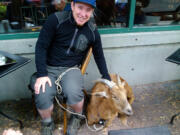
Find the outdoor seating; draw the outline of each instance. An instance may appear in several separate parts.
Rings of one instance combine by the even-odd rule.
[[[81,67],[81,73],[84,74],[85,74],[86,69],[90,60],[92,53],[92,47],[90,47],[87,54],[85,59]],[[34,90],[35,89],[31,88],[30,83],[28,86],[30,91],[32,92],[32,97],[33,111],[35,117],[37,117],[37,113],[38,114],[35,106],[34,97]],[[64,114],[63,118],[64,122],[63,121],[64,128],[63,132],[65,133],[63,134],[66,134],[67,128],[67,114],[66,110],[63,110],[63,114]],[[63,105],[64,108],[67,108],[66,101],[66,100],[63,96],[63,95],[59,97],[58,98],[59,102]],[[32,78],[36,76],[36,73],[35,73],[30,77]]]
[[[21,67],[25,65],[31,61],[30,59],[19,56],[13,54],[7,53],[9,52],[0,51],[1,58],[0,73],[0,78],[12,72]],[[11,120],[13,120],[17,122],[19,122],[20,126],[20,128],[23,128],[23,123],[19,120],[10,116],[8,116],[8,115],[4,113],[0,110],[0,114],[5,117]]]

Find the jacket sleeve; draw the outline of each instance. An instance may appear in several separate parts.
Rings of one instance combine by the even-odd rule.
[[[95,41],[93,45],[93,55],[98,68],[100,73],[102,76],[102,78],[106,79],[111,80],[111,79],[109,75],[105,59],[103,51],[102,46],[100,35],[98,31],[97,32],[97,28],[94,33],[95,33]]]
[[[48,49],[51,44],[52,40],[55,35],[56,29],[57,24],[58,26],[58,21],[55,15],[56,14],[51,14],[53,15],[50,15],[44,24],[42,29],[41,30],[36,44],[35,51],[35,61],[37,72],[37,77],[40,77],[47,76],[46,62],[47,60]]]

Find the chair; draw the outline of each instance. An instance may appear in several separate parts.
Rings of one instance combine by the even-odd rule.
[[[90,60],[92,53],[92,47],[90,47],[87,54],[85,59],[81,67],[81,73],[84,75],[88,64]],[[67,114],[66,110],[63,110],[63,119],[64,123],[63,121],[64,128],[63,133],[66,134],[67,130]],[[33,110],[34,116],[37,117],[37,113],[38,115],[35,105],[34,98],[34,94],[32,94],[32,98]],[[65,97],[64,99],[63,96],[61,102],[64,108],[67,108]],[[33,87],[32,89],[30,85],[30,83],[28,86],[32,93],[34,93]],[[35,72],[32,76],[36,74]]]

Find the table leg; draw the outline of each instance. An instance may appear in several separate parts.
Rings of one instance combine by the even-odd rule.
[[[22,121],[19,120],[7,115],[8,114],[3,113],[0,109],[0,114],[5,117],[11,120],[18,122],[20,125],[20,129],[23,129],[24,127]]]
[[[171,123],[173,126],[173,122],[175,118],[179,115],[180,115],[180,112],[176,114],[171,117],[170,125]]]

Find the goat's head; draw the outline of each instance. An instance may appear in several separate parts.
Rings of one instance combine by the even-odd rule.
[[[133,113],[132,108],[127,99],[127,92],[124,87],[125,83],[126,82],[121,82],[119,78],[119,75],[117,79],[118,81],[116,83],[112,81],[109,81],[104,79],[100,79],[95,82],[100,82],[107,85],[109,87],[105,87],[103,88],[107,90],[96,91],[92,93],[94,95],[106,98],[113,101],[113,104],[119,113],[123,113],[127,115],[132,115]]]

